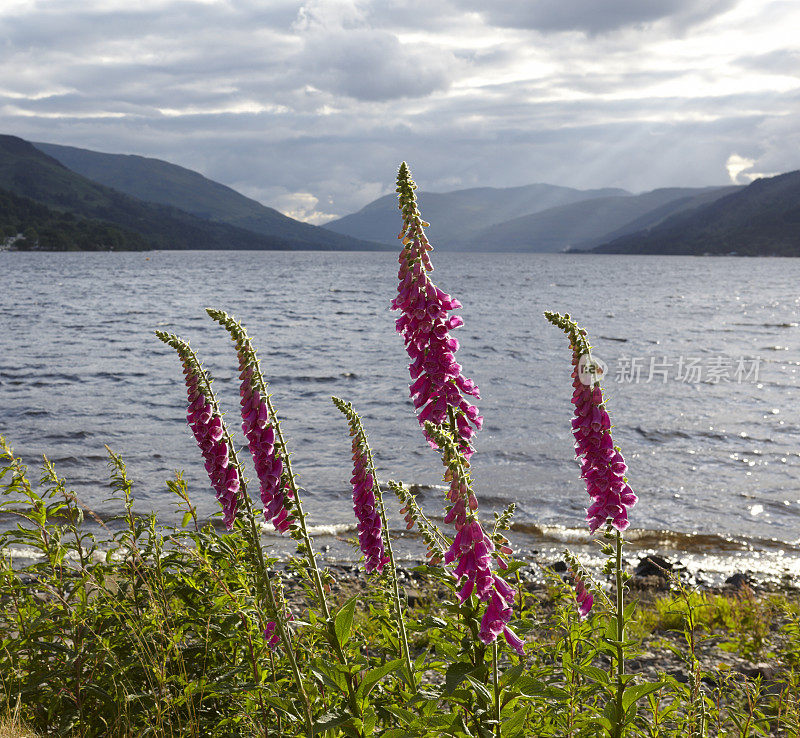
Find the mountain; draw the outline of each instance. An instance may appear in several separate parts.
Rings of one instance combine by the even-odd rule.
[[[305,248],[344,249],[377,248],[377,244],[355,243],[353,239],[328,230],[292,219],[196,172],[162,160],[133,155],[111,154],[47,143],[33,143],[35,147],[71,170],[95,182],[140,200],[173,207],[207,221],[223,223],[261,235],[306,244]]]
[[[748,185],[709,204],[673,215],[654,227],[621,237],[591,250],[596,253],[633,254],[731,254],[761,256],[800,256],[800,170],[773,177],[758,179]]]
[[[136,232],[145,238],[151,248],[182,249],[272,249],[309,247],[302,242],[265,236],[223,224],[208,222],[172,207],[143,202],[96,183],[71,171],[24,140],[10,136],[0,136],[0,187],[60,211],[70,212],[77,216],[112,224],[125,230]]]
[[[16,195],[0,188],[0,250],[10,248],[21,250],[39,249],[60,251],[75,250],[144,250],[149,248],[145,239],[137,233],[120,229],[107,223],[76,216],[72,213],[52,209],[33,200]]]
[[[533,252],[557,252],[572,248],[585,249],[606,242],[610,239],[656,224],[673,213],[700,205],[720,197],[736,188],[664,188],[634,196],[617,196],[588,199],[514,219],[484,229],[464,242],[463,247],[467,250],[487,250]]]
[[[614,196],[631,196],[624,190],[612,188],[593,190],[581,190],[545,184],[534,184],[526,186],[509,188],[473,188],[444,193],[418,192],[417,196],[423,217],[431,223],[427,231],[435,247],[459,249],[488,226],[555,207],[594,198]],[[356,213],[325,224],[324,228],[356,238],[394,244],[394,236],[399,230],[401,223],[395,195],[387,195],[372,202]]]

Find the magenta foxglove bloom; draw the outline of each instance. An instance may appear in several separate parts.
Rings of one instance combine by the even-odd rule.
[[[583,458],[581,465],[581,475],[587,484],[587,491],[593,501],[587,511],[587,522],[592,533],[608,521],[618,530],[623,531],[629,526],[627,509],[635,504],[637,498],[625,479],[627,467],[619,450],[614,446],[610,431],[611,425],[600,385],[596,383],[589,385],[583,383],[579,365],[581,355],[575,351],[573,359],[573,402],[575,406],[575,416],[572,422],[573,433],[576,443],[576,455]]]
[[[281,639],[277,627],[276,621],[267,621],[263,635],[265,640],[270,650],[274,651],[280,643]],[[287,608],[284,612],[284,617],[286,622],[294,620],[293,615]]]
[[[513,615],[512,605],[515,593],[507,582],[492,572],[492,552],[495,546],[478,521],[473,519],[459,530],[450,548],[445,555],[445,562],[449,564],[456,563],[454,574],[461,588],[458,594],[459,602],[463,603],[473,594],[488,605],[481,621],[479,636],[484,643],[492,643],[502,633],[511,647],[520,655],[524,655],[524,642],[507,626]]]
[[[266,520],[271,520],[275,528],[281,534],[290,529],[294,521],[291,511],[291,501],[294,495],[283,475],[283,464],[275,444],[275,430],[269,419],[267,404],[253,384],[253,368],[248,366],[246,357],[240,353],[241,404],[242,428],[249,445],[260,487],[260,492]]]
[[[374,487],[375,482],[372,475],[368,470],[368,457],[365,449],[361,448],[358,436],[354,436],[352,444],[353,452],[354,470],[350,481],[353,489],[353,505],[355,514],[358,521],[358,532],[359,544],[365,558],[365,568],[368,573],[373,571],[382,572],[385,564],[389,562],[389,557],[385,555],[382,533],[382,523],[380,514],[377,508]]]
[[[214,408],[200,388],[200,381],[195,369],[182,355],[188,395],[187,420],[205,460],[205,467],[222,508],[224,522],[227,529],[232,529],[236,517],[240,484],[239,475],[235,466],[230,463],[229,448],[226,440],[221,417],[214,413]]]
[[[280,642],[280,637],[277,631],[277,626],[275,621],[269,621],[266,625],[264,632],[264,638],[266,641],[268,646],[271,650],[275,650]]]
[[[573,572],[576,599],[578,607],[578,611],[581,618],[587,617],[593,605],[594,598],[592,594],[587,590],[583,581],[577,574]]]
[[[575,409],[572,425],[577,457],[581,458],[581,474],[592,502],[587,510],[586,519],[592,533],[607,523],[622,532],[629,526],[628,509],[636,503],[637,497],[628,484],[625,475],[627,467],[619,449],[614,446],[611,434],[611,425],[601,387],[598,381],[597,368],[592,366],[590,347],[585,333],[569,315],[545,312],[546,319],[564,331],[569,338],[572,351],[573,402]],[[577,603],[581,617],[587,616],[593,605],[593,597],[587,590],[580,576],[575,574],[575,582]]]
[[[411,360],[409,371],[413,381],[410,392],[421,426],[428,420],[435,425],[444,425],[452,412],[461,453],[468,459],[473,451],[470,441],[476,430],[481,428],[483,418],[467,397],[479,399],[479,391],[473,381],[465,377],[454,355],[459,346],[457,339],[451,337],[449,331],[464,324],[461,317],[448,315],[450,311],[462,307],[460,302],[437,288],[427,275],[433,269],[428,254],[432,248],[425,235],[413,192],[414,186],[407,167],[403,163],[398,178],[398,188],[404,220],[402,236],[404,245],[400,255],[398,296],[392,301],[391,308],[402,312],[396,323],[396,330],[403,335],[407,352]],[[426,434],[431,445],[436,447],[435,442]]]
[[[445,517],[444,522],[453,524],[458,532],[467,524],[468,515],[476,511],[478,506],[477,500],[474,494],[469,488],[467,483],[454,474],[446,498],[453,503],[449,509]]]

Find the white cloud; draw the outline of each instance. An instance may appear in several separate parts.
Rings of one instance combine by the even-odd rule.
[[[743,157],[737,154],[733,154],[726,160],[726,168],[732,184],[742,184],[745,179],[749,179],[746,171],[754,166],[756,160]],[[744,174],[742,178],[739,177]]]
[[[751,171],[756,164],[756,159],[752,159],[741,156],[737,154],[731,154],[726,162],[726,168],[732,184],[747,184],[757,179],[775,176],[781,172],[772,172],[768,173]]]
[[[289,217],[317,225],[334,219],[337,215],[330,213],[326,213],[319,209],[319,199],[309,192],[293,192],[273,198],[272,206]]]

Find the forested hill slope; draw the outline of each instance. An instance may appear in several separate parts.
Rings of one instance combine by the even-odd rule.
[[[800,256],[800,170],[773,177],[758,179],[746,187],[699,208],[672,216],[655,227],[619,238],[593,249],[594,253],[623,254],[732,254],[754,256]]]
[[[143,201],[93,181],[72,171],[25,140],[4,134],[0,139],[0,187],[21,197],[27,198],[60,212],[71,213],[77,217],[104,222],[141,236],[150,248],[165,249],[355,249],[381,248],[374,244],[361,244],[350,239],[342,239],[341,244],[334,246],[330,240],[316,240],[258,233],[224,223],[203,219],[172,206]]]
[[[46,143],[34,143],[35,147],[75,172],[95,182],[141,200],[174,207],[204,220],[227,224],[262,235],[310,244],[320,249],[353,249],[377,248],[377,244],[359,243],[355,239],[291,218],[197,172],[162,160],[140,156],[105,153],[79,148]]]

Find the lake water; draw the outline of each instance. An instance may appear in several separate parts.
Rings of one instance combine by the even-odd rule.
[[[473,475],[484,514],[517,501],[517,545],[549,551],[571,541],[586,554],[591,550],[583,519],[588,497],[578,476],[570,430],[570,355],[565,337],[541,317],[546,308],[573,314],[588,331],[597,356],[608,364],[605,385],[616,440],[630,466],[629,480],[641,499],[630,515],[640,549],[681,552],[685,560],[713,574],[731,566],[797,574],[800,539],[799,300],[800,260],[772,259],[433,253],[436,283],[464,303],[458,360],[481,389],[485,428],[477,435]],[[396,289],[396,257],[390,254],[301,252],[10,253],[0,255],[0,431],[31,466],[45,452],[84,502],[104,516],[117,509],[109,504],[104,443],[123,455],[136,484],[137,509],[175,520],[175,508],[163,480],[183,468],[194,500],[205,517],[217,509],[185,417],[185,396],[177,356],[152,335],[156,327],[175,332],[189,340],[212,373],[222,405],[232,413],[230,427],[238,430],[235,354],[226,333],[204,315],[205,306],[223,308],[243,321],[258,348],[306,495],[306,508],[321,545],[339,545],[325,533],[353,534],[347,425],[328,399],[332,393],[353,402],[363,418],[381,476],[427,486],[422,495],[430,511],[440,510],[440,463],[423,439],[407,394],[407,358],[388,305]]]

